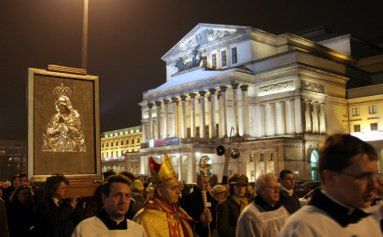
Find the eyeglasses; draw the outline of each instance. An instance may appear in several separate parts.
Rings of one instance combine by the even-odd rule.
[[[378,177],[378,174],[376,173],[366,173],[358,175],[351,174],[339,171],[333,171],[350,177],[351,177],[357,180],[364,181],[368,181],[372,180],[373,181],[377,181]]]

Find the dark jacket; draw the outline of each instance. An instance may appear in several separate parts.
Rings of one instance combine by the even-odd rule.
[[[216,209],[217,214],[216,216],[217,230],[219,234],[220,237],[235,237],[236,233],[236,226],[240,213],[240,205],[235,202],[230,195],[224,201],[220,202],[217,206],[217,211]]]
[[[286,209],[289,213],[291,215],[301,207],[300,204],[298,197],[294,194],[291,196],[289,196],[287,192],[283,190],[281,190],[279,194],[280,194],[280,202]]]
[[[21,203],[16,200],[16,201],[7,204],[7,212],[9,232],[9,236],[12,237],[17,237],[21,236],[26,237],[33,236],[34,224],[34,214],[33,205],[27,206],[22,205]]]
[[[0,196],[0,236],[8,237],[8,230],[7,219],[5,205],[4,201],[3,201]]]
[[[195,230],[197,234],[201,237],[208,236],[208,231],[207,226],[204,226],[200,221],[200,217],[204,210],[204,208],[202,198],[202,192],[198,188],[194,188],[193,192],[185,198],[184,206],[181,206],[193,219],[196,223],[195,226]],[[207,199],[209,203],[213,199],[209,193],[207,193]]]
[[[77,216],[75,211],[70,204],[69,201],[63,201],[60,206],[56,206],[52,198],[46,198],[45,200],[38,204],[36,212],[37,225],[36,226],[37,236],[46,237],[70,237],[76,225],[80,218]]]

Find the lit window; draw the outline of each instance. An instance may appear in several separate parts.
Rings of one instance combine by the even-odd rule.
[[[213,54],[212,55],[212,68],[216,68],[217,66],[217,57],[215,53]]]
[[[355,124],[354,127],[354,132],[360,132],[361,130],[360,125],[359,124]]]
[[[236,64],[237,62],[237,49],[238,48],[235,47],[231,48],[231,52],[232,64]]]
[[[376,105],[373,105],[368,107],[369,109],[369,114],[373,114],[377,113],[377,106]]]
[[[221,66],[223,67],[227,66],[227,63],[226,50],[222,50],[224,51],[221,51]]]
[[[352,108],[352,116],[359,116],[360,114],[360,108],[358,107],[354,108]]]
[[[371,131],[377,131],[378,129],[378,124],[376,123],[371,123],[370,126]]]

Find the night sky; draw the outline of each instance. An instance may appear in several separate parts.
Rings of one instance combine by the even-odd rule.
[[[142,99],[143,92],[156,87],[165,82],[165,64],[160,58],[198,23],[211,23],[253,26],[275,34],[299,31],[321,25],[325,26],[338,33],[350,33],[368,40],[374,40],[383,36],[383,22],[382,17],[383,1],[303,1],[210,0],[89,0],[89,30],[88,73],[100,76],[101,131],[105,131],[139,125],[141,113],[138,104]],[[28,67],[45,68],[49,64],[57,64],[65,66],[81,67],[81,45],[83,0],[0,0],[0,139],[26,139],[27,117],[26,92]]]

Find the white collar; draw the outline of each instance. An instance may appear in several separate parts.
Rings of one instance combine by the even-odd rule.
[[[281,184],[280,183],[280,187],[283,191],[288,192],[286,193],[290,196],[292,196],[294,191],[293,189],[287,189]]]

